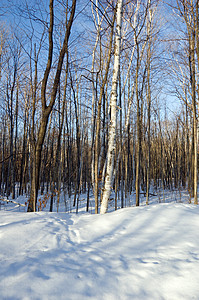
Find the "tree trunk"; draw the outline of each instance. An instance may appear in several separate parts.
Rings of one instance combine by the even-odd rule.
[[[120,53],[121,35],[122,13],[122,0],[118,0],[117,3],[116,29],[115,45],[114,64],[112,84],[111,99],[110,101],[111,113],[109,129],[109,139],[108,143],[107,162],[107,166],[103,193],[100,213],[103,214],[107,212],[108,206],[108,202],[111,192],[112,188],[113,174],[115,156],[116,144],[116,131],[117,109],[117,90],[119,74],[120,60]]]
[[[49,116],[52,111],[55,102],[61,75],[63,63],[65,55],[68,50],[68,42],[74,17],[76,5],[76,0],[73,0],[72,4],[70,17],[68,21],[66,20],[66,31],[64,41],[59,55],[57,67],[56,72],[54,79],[53,84],[50,101],[49,105],[47,107],[46,99],[46,95],[47,85],[52,63],[53,49],[53,39],[54,17],[54,0],[50,0],[49,9],[50,7],[50,19],[49,36],[49,40],[48,59],[44,75],[42,82],[41,91],[42,115],[36,144],[35,149],[35,154],[33,166],[33,174],[31,188],[31,195],[29,201],[28,212],[36,211],[36,206],[39,184],[39,177],[40,173],[41,161],[42,148],[45,136],[48,123]]]

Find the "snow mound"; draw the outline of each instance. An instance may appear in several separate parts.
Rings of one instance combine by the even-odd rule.
[[[105,215],[92,215],[88,214],[80,215],[60,213],[16,213],[5,211],[0,211],[0,299],[8,299],[12,300],[23,299],[61,299],[68,300],[97,299],[101,300],[150,299],[199,299],[199,206],[185,204],[160,204],[142,207],[122,209]]]

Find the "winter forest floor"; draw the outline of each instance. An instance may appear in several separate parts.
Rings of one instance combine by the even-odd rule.
[[[65,213],[66,203],[60,203],[59,212],[48,213],[48,204],[44,212],[24,213],[24,208],[10,203],[1,205],[0,218],[0,299],[4,300],[31,299],[57,299],[71,300],[79,299],[107,300],[144,299],[166,299],[171,300],[180,299],[199,299],[199,206],[189,204],[189,198],[187,193],[178,191],[165,193],[165,203],[158,203],[163,201],[162,194],[156,197],[151,197],[149,206],[144,205],[144,196],[139,207],[134,207],[133,200],[127,199],[126,205],[132,205],[130,207],[113,212],[114,203],[110,203],[109,212],[105,215],[95,215],[92,201],[89,214],[85,212],[85,198],[83,195],[79,203],[79,214],[71,213]],[[68,203],[66,209],[76,212]],[[19,198],[19,202],[25,202],[25,198]]]

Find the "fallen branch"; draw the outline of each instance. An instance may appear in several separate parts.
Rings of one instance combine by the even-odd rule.
[[[0,164],[4,163],[5,162],[11,158],[12,156],[13,158],[13,154],[11,155],[10,155],[1,161],[0,160]],[[28,154],[28,152],[22,152],[18,153],[18,155],[23,154]]]
[[[149,196],[158,196],[156,194],[150,193],[149,192]],[[146,196],[146,192],[142,192],[139,194],[144,194],[142,195]]]
[[[0,201],[3,201],[9,203],[9,202],[15,204],[20,205],[18,206],[26,207],[26,205],[24,204],[19,203],[13,200],[4,199],[0,198]]]

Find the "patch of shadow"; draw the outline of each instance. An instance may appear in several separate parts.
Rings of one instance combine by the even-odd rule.
[[[33,275],[38,278],[41,278],[45,280],[49,280],[50,278],[50,277],[46,275],[42,272],[39,270],[35,270],[34,272],[33,270]]]

